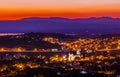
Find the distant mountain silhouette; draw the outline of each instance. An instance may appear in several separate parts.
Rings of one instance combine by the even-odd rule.
[[[114,34],[115,33],[120,33],[120,18],[103,17],[97,18],[96,17],[86,18],[71,19],[56,17],[46,18],[32,17],[30,18],[25,18],[18,20],[1,20],[0,23],[0,32],[53,32],[70,33],[76,33],[85,34],[98,33],[102,33],[106,34],[110,33]]]

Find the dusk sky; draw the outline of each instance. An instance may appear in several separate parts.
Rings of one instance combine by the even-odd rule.
[[[13,19],[18,19],[28,17],[57,17],[74,18],[81,18],[96,17],[107,16],[111,17],[120,18],[120,0],[0,0],[0,20]]]

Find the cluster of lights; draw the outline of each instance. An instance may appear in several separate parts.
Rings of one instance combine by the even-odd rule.
[[[114,49],[112,50],[117,49],[115,50],[120,49],[120,39],[119,38],[117,39],[113,37],[112,38],[108,38],[100,39],[102,38],[96,39],[79,39],[75,41],[71,42],[68,42],[64,43],[64,47],[65,46],[71,49],[76,51],[77,50],[80,48],[87,51],[88,50],[93,50],[97,51],[102,50],[107,50]]]

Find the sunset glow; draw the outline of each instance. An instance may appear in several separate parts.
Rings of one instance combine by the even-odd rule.
[[[10,19],[18,19],[28,17],[61,17],[74,18],[78,18],[83,17],[81,18],[90,17],[95,17],[108,16],[118,18],[120,17],[120,0],[4,0],[0,1],[0,18],[1,20]]]

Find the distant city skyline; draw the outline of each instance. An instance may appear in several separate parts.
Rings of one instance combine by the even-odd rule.
[[[0,3],[0,20],[11,20],[24,18],[29,17],[57,17],[74,18],[81,18],[98,17],[102,17],[104,16],[116,18],[120,18],[120,0],[1,0]]]

